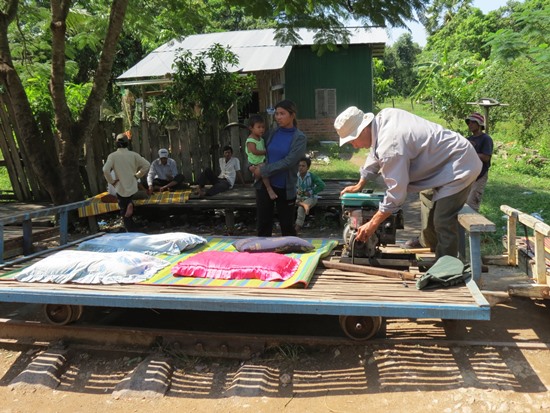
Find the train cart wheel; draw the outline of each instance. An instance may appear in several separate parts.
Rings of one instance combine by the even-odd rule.
[[[65,325],[73,321],[74,314],[76,310],[75,306],[60,304],[45,304],[43,308],[44,310],[44,314],[48,322],[52,324],[59,325]]]
[[[83,313],[84,309],[82,305],[73,305],[71,306],[72,308],[73,314],[71,318],[70,322],[74,322],[79,320],[81,317]]]
[[[342,316],[339,317],[340,325],[345,334],[350,338],[358,341],[367,340],[374,336],[379,330],[382,324],[382,317],[374,316],[376,317],[364,316]]]

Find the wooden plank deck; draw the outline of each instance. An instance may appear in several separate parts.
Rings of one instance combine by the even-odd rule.
[[[229,208],[238,209],[248,209],[256,207],[255,200],[255,191],[251,184],[247,184],[243,186],[237,185],[232,189],[213,196],[202,198],[190,198],[186,203],[168,206],[173,207],[205,209],[225,209]],[[340,207],[340,192],[345,186],[353,184],[354,182],[343,180],[325,180],[326,187],[319,195],[318,205],[322,207]],[[158,205],[146,205],[139,208],[158,208]]]
[[[339,270],[326,269],[319,266],[308,288],[266,289],[231,287],[177,287],[146,285],[91,285],[22,283],[15,281],[0,281],[0,301],[46,304],[61,304],[135,308],[148,308],[207,311],[339,315],[398,317],[488,320],[490,313],[490,308],[473,281],[465,285],[445,289],[417,290],[414,281],[404,281]]]
[[[329,269],[319,266],[308,289],[264,289],[240,288],[174,287],[147,285],[116,285],[112,286],[92,285],[21,283],[14,281],[0,281],[0,301],[45,304],[61,304],[135,308],[152,308],[182,310],[306,314],[374,316],[412,318],[470,319],[486,320],[490,318],[490,307],[474,282],[448,289],[428,290],[417,290],[414,281],[404,281],[351,272]],[[255,207],[252,188],[244,188],[244,194],[232,193],[240,206],[244,195],[250,197],[251,205]],[[339,197],[340,188],[349,183],[333,182],[328,193]],[[19,267],[5,268],[3,272]]]

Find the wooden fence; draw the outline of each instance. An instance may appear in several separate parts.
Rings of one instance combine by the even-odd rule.
[[[178,166],[178,171],[184,175],[187,182],[196,182],[201,172],[208,166],[215,171],[219,168],[218,160],[223,154],[222,148],[226,145],[231,145],[234,151],[234,156],[240,159],[242,169],[246,171],[247,165],[244,147],[248,133],[247,129],[236,124],[228,128],[219,127],[217,122],[210,123],[204,132],[200,132],[196,121],[180,122],[167,129],[160,129],[156,123],[142,121],[141,126],[132,128],[131,150],[139,153],[148,160],[152,161],[158,158],[158,150],[162,148],[169,149],[170,157],[175,160]],[[115,145],[116,130],[121,130],[109,122],[100,122],[90,142],[85,145],[84,152],[84,174],[88,183],[87,188],[88,195],[94,195],[106,190],[106,182],[101,168],[109,153],[115,150]]]
[[[234,151],[234,155],[240,159],[242,170],[246,171],[247,166],[244,148],[248,130],[236,122],[232,122],[230,127],[219,126],[219,120],[212,120],[201,132],[196,121],[176,122],[168,128],[160,128],[158,124],[142,120],[141,125],[132,127],[131,149],[139,153],[151,162],[158,157],[158,149],[163,148],[170,150],[170,157],[176,160],[179,170],[185,177],[188,182],[195,182],[206,166],[218,170],[218,158],[223,155],[222,148],[226,145],[231,145]],[[11,197],[24,202],[49,200],[43,190],[39,188],[38,182],[32,170],[24,165],[29,165],[22,147],[17,141],[18,133],[10,119],[9,107],[0,99],[0,147],[13,189]],[[100,121],[90,139],[84,145],[80,162],[80,168],[86,196],[90,196],[106,191],[106,182],[101,169],[108,155],[115,150],[115,136],[122,131],[122,122],[118,120],[113,122]],[[236,119],[236,114],[232,113],[230,118]],[[246,178],[251,177],[245,173]]]

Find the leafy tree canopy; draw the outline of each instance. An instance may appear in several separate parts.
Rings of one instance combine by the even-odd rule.
[[[387,27],[405,27],[407,22],[415,19],[415,15],[423,13],[425,7],[429,0],[394,0],[382,1],[344,0],[322,0],[314,1],[292,0],[259,0],[255,1],[243,0],[227,0],[227,4],[238,5],[246,12],[256,18],[273,19],[278,30],[278,40],[285,43],[295,43],[298,39],[297,28],[309,28],[318,30],[316,41],[322,44],[332,45],[347,42],[349,33],[344,26],[344,22],[352,18],[361,22],[364,26]]]

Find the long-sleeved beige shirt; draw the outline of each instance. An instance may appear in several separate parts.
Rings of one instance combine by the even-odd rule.
[[[380,212],[396,212],[404,203],[408,192],[417,192],[428,189],[434,189],[433,201],[458,193],[475,181],[481,169],[482,164],[475,150],[468,140],[458,133],[445,129],[439,125],[400,109],[388,108],[380,111],[372,121],[372,142],[370,152],[364,165],[361,169],[361,177],[367,180],[374,180],[378,174],[382,176],[387,187],[386,194],[380,205]]]
[[[150,164],[147,160],[137,153],[124,148],[119,148],[109,155],[103,167],[103,171],[105,178],[110,185],[115,182],[111,174],[111,170],[113,170],[118,181],[114,186],[118,195],[125,197],[133,196],[138,190],[138,184],[137,180],[146,174],[149,170]]]

